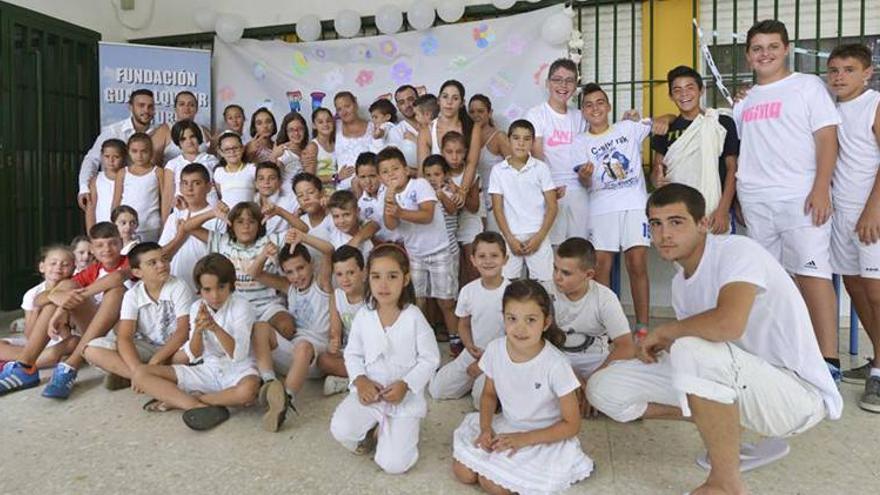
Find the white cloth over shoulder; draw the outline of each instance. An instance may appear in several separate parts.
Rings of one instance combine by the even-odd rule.
[[[722,152],[727,131],[718,121],[721,111],[714,109],[706,109],[705,114],[698,115],[683,133],[668,149],[662,161],[667,168],[667,177],[671,182],[684,184],[696,188],[705,198],[707,213],[714,212],[720,202],[721,194],[721,180],[718,169],[718,158]]]

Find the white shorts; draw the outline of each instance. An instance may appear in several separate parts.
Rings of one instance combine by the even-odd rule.
[[[804,200],[790,200],[771,203],[753,203],[741,201],[742,212],[747,225],[748,236],[756,241],[772,254],[790,274],[830,279],[832,274],[830,259],[831,227],[833,219],[818,227],[812,224],[811,214],[804,214]]]
[[[147,362],[161,348],[143,339],[135,338],[133,342],[139,358],[143,362]],[[93,339],[87,343],[87,347],[93,347],[113,351],[118,351],[116,331],[110,331],[106,336]]]
[[[592,375],[598,367],[602,365],[607,358],[609,354],[607,350],[602,352],[592,352],[588,351],[582,352],[564,352],[570,363],[576,375],[580,378],[588,377]]]
[[[255,321],[258,322],[269,322],[269,320],[279,313],[283,312],[287,312],[287,308],[279,302],[273,301],[257,306],[258,305],[253,305],[257,317]]]
[[[216,393],[236,386],[245,378],[249,376],[260,376],[252,363],[243,363],[230,366],[222,366],[211,363],[201,363],[193,365],[183,365],[177,364],[171,365],[176,375],[178,388],[188,393],[198,392],[203,393]]]
[[[18,347],[25,347],[27,344],[27,337],[21,335],[9,337],[1,338],[0,337],[0,341],[6,342],[7,344]],[[65,339],[51,339],[48,343],[45,348],[53,347],[67,341],[68,339],[75,338],[80,338],[81,336],[79,332],[72,332],[70,336]]]
[[[410,274],[417,298],[455,299],[458,293],[459,254],[452,255],[446,248],[438,252],[424,256],[410,255]]]
[[[650,234],[647,217],[645,211],[635,209],[590,216],[591,233],[589,239],[597,251],[614,252],[625,251],[633,247],[645,247],[650,246]]]
[[[834,272],[843,275],[857,275],[865,278],[880,279],[880,242],[872,244],[865,244],[860,241],[855,231],[855,227],[861,214],[861,211],[851,211],[840,209],[836,209],[832,218],[831,259]]]
[[[693,337],[683,337],[674,342],[669,353],[662,354],[658,363],[648,364],[635,359],[615,362],[592,375],[587,386],[587,398],[592,405],[616,421],[625,422],[636,420],[644,415],[649,403],[679,407],[686,418],[690,416],[687,394],[695,395],[722,404],[738,404],[741,426],[765,436],[784,437],[800,433],[819,423],[827,414],[823,398],[816,387],[798,377],[793,371],[776,367],[730,343],[716,343]]]
[[[508,262],[504,265],[502,273],[504,277],[511,280],[524,277],[523,269],[528,268],[528,278],[543,281],[548,281],[552,280],[553,272],[553,252],[548,236],[544,240],[537,251],[527,256],[519,256],[513,255],[509,245],[507,246],[508,254]],[[514,235],[519,241],[526,241],[535,234]]]
[[[558,245],[567,239],[573,237],[578,237],[589,239],[590,231],[589,200],[589,191],[579,184],[570,184],[565,186],[565,192],[562,198],[558,200],[558,212],[552,228],[548,236],[552,245]]]
[[[475,379],[470,377],[467,372],[467,368],[477,360],[465,349],[456,358],[442,366],[431,379],[428,385],[428,391],[432,398],[436,400],[457,399],[465,396],[472,389]]]
[[[456,233],[456,240],[463,244],[471,244],[478,233],[479,234],[483,229],[482,218],[478,213],[474,213],[462,211],[459,215],[458,220],[458,227]]]
[[[323,376],[323,372],[317,367],[317,357],[322,353],[326,352],[328,343],[320,340],[309,335],[304,335],[296,334],[292,340],[288,340],[276,331],[275,335],[277,343],[277,347],[272,350],[272,356],[275,369],[286,375],[289,370],[294,358],[294,348],[301,342],[307,342],[312,345],[314,352],[312,359],[309,364],[308,378],[318,378]]]

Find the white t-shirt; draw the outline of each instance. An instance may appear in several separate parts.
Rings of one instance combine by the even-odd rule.
[[[479,278],[467,284],[460,290],[454,314],[458,317],[470,317],[471,331],[473,342],[478,348],[485,349],[486,345],[493,340],[504,335],[504,323],[502,301],[504,291],[511,281],[502,278],[502,282],[497,288],[490,290],[483,285],[482,280]]]
[[[738,197],[747,202],[780,201],[796,199],[804,199],[812,188],[816,173],[816,151],[813,133],[821,128],[841,123],[837,111],[825,85],[818,76],[794,73],[783,79],[769,84],[752,86],[746,97],[734,106],[733,112],[741,142],[736,175]]]
[[[169,170],[173,172],[174,176],[175,194],[180,195],[180,185],[182,170],[191,163],[198,163],[204,165],[208,172],[212,178],[214,169],[219,162],[215,156],[208,153],[199,153],[194,160],[188,160],[181,154],[167,162],[164,167],[167,174]],[[216,192],[212,189],[208,196],[208,200],[209,204],[215,204],[217,200]]]
[[[353,236],[342,231],[331,222],[329,229],[329,241],[332,245],[334,249],[338,249],[340,247],[349,243],[353,237]],[[373,248],[372,242],[368,239],[367,239],[357,246],[363,256],[364,260],[368,259],[369,255]]]
[[[549,167],[543,162],[530,156],[527,162],[519,171],[511,166],[507,160],[502,161],[493,168],[489,184],[489,193],[503,195],[504,215],[511,232],[515,235],[533,234],[539,231],[543,223],[546,206],[543,194],[548,191],[554,190],[555,186]]]
[[[252,201],[255,193],[255,177],[256,169],[253,164],[248,163],[239,171],[232,173],[226,171],[225,167],[218,167],[214,172],[213,180],[219,187],[221,199],[230,209],[240,202],[248,202]]]
[[[239,370],[252,368],[255,363],[250,348],[252,329],[256,316],[254,308],[246,299],[234,291],[222,306],[216,312],[204,303],[216,323],[228,334],[232,337],[235,343],[233,355],[228,355],[212,331],[203,331],[203,351],[201,357],[206,365],[227,369],[231,369],[230,375]],[[191,305],[189,314],[190,318],[190,340],[197,329],[196,321],[200,307],[204,300],[198,299]],[[189,340],[185,346],[188,355],[192,356]]]
[[[335,304],[335,308],[342,322],[343,340],[344,342],[350,332],[352,323],[357,313],[365,304],[363,299],[357,303],[353,303],[349,302],[348,297],[342,289],[338,288],[334,290]]]
[[[642,141],[650,134],[651,126],[644,123],[625,120],[613,124],[606,132],[600,134],[582,133],[577,136],[572,147],[572,161],[576,166],[591,162],[594,167],[590,192],[590,215],[600,215],[608,213],[635,209],[644,210],[647,200],[646,186],[642,167],[641,150]]]
[[[185,283],[171,275],[161,289],[158,300],[153,300],[148,293],[143,281],[138,282],[124,294],[121,306],[119,320],[136,321],[136,336],[140,337],[156,346],[163,346],[177,329],[177,318],[188,315],[194,299],[193,294]]]
[[[731,343],[779,368],[789,369],[818,389],[824,400],[831,420],[840,417],[843,405],[841,396],[829,373],[818,346],[806,304],[791,278],[777,261],[755,241],[739,235],[721,236],[708,235],[703,255],[695,272],[686,280],[680,266],[671,283],[672,305],[679,320],[716,308],[719,292],[725,285],[736,282],[746,282],[757,287],[758,291],[742,336]]]
[[[429,201],[434,203],[434,212],[432,221],[427,224],[419,224],[400,220],[398,228],[406,249],[411,256],[427,256],[448,248],[448,242],[442,205],[438,201],[436,194],[428,181],[422,178],[411,178],[403,191],[395,195],[396,202],[403,210],[418,210],[421,204]]]
[[[296,197],[292,194],[286,193],[283,189],[268,198],[269,202],[277,206],[294,215],[299,211],[299,205]],[[267,234],[285,234],[290,228],[289,223],[280,215],[276,215],[265,221]],[[260,195],[258,194],[253,198],[255,203],[260,204]]]
[[[286,149],[279,157],[277,161],[281,170],[281,191],[285,194],[294,195],[292,181],[294,176],[303,171],[303,169],[300,156],[290,150]]]
[[[313,225],[310,220],[308,214],[304,214],[300,216],[300,220],[306,224],[309,228],[309,234],[325,241],[330,242],[330,231],[334,226],[332,222],[332,218],[330,214],[326,214],[324,218],[317,225]],[[319,250],[307,245],[308,252],[309,252],[312,259],[312,266],[320,266],[323,255]]]
[[[186,239],[170,261],[170,273],[185,283],[193,294],[198,292],[193,276],[193,269],[198,261],[208,253],[208,245],[196,237],[191,235]],[[169,215],[166,221],[159,240],[160,245],[165,246],[169,244],[178,233],[178,220],[186,220],[189,216],[188,210],[179,211],[174,209]],[[210,219],[202,227],[210,232],[216,229],[219,221],[215,219]],[[213,209],[209,206],[203,209],[193,212],[191,216],[196,216]]]
[[[384,219],[384,208],[385,192],[386,188],[381,184],[376,197],[371,197],[364,191],[358,201],[359,212],[359,216],[362,222],[371,221],[375,222],[380,227],[379,231],[375,234],[375,238],[388,242],[393,242],[401,238],[398,233],[387,228]]]
[[[578,185],[577,173],[573,172],[573,167],[578,164],[571,162],[570,149],[575,137],[585,131],[586,123],[580,111],[569,107],[566,114],[561,114],[555,111],[549,104],[545,102],[530,109],[526,114],[526,119],[532,123],[535,128],[535,138],[542,140],[544,157],[551,171],[554,183],[561,186]]]
[[[47,281],[43,281],[30,289],[23,295],[21,306],[20,306],[22,310],[27,311],[32,311],[36,309],[35,300],[40,294],[46,290]]]
[[[880,92],[868,88],[861,95],[850,101],[838,103],[837,107],[841,118],[841,123],[838,127],[839,153],[836,167],[834,171],[832,196],[834,203],[834,207],[859,212],[863,210],[872,190],[880,165],[880,150],[873,130],[877,109],[880,104]]]
[[[496,392],[502,406],[502,414],[513,428],[520,431],[529,431],[548,427],[562,419],[558,400],[581,386],[566,356],[548,342],[544,341],[544,348],[531,360],[520,363],[513,362],[510,358],[507,349],[506,336],[492,341],[487,346],[479,362],[479,366],[487,376],[493,380]]]
[[[247,268],[270,241],[280,248],[284,243],[284,236],[276,234],[262,236],[250,245],[244,245],[235,241],[227,234],[209,230],[208,248],[209,252],[222,254],[230,260],[235,268],[237,280],[235,286],[236,292],[249,301],[259,312],[267,305],[273,303],[281,303],[281,299],[273,288],[267,286],[256,280],[247,273]],[[275,258],[271,257],[265,261],[264,268],[265,273],[280,274],[280,270]]]
[[[608,342],[605,336],[611,340],[630,333],[629,324],[619,300],[612,290],[592,280],[588,280],[588,292],[580,300],[572,301],[559,291],[552,282],[545,283],[545,287],[553,300],[555,322],[566,335],[565,348],[571,348],[584,344],[584,335],[598,339],[589,348],[589,352],[606,352],[608,348]]]
[[[326,344],[329,340],[329,295],[319,288],[317,283],[313,280],[310,286],[304,291],[299,291],[291,284],[288,290],[287,297],[288,310],[294,318],[298,336],[305,336]]]

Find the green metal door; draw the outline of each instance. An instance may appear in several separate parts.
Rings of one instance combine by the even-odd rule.
[[[97,44],[101,34],[25,9],[0,2],[0,309],[16,309],[24,291],[38,280],[35,261],[41,246],[68,241],[82,230],[82,214],[76,205],[77,179],[80,160],[99,130]]]

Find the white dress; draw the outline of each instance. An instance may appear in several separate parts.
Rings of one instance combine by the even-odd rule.
[[[157,241],[163,227],[160,209],[160,186],[155,167],[152,167],[148,173],[138,176],[126,170],[121,201],[120,205],[128,205],[138,212],[138,224],[137,235],[144,241]]]
[[[531,431],[551,426],[561,419],[559,398],[577,389],[580,385],[565,356],[547,341],[537,356],[526,362],[514,363],[507,352],[505,336],[488,343],[479,365],[488,378],[492,378],[503,411],[493,417],[492,428],[495,434]],[[593,461],[583,453],[577,436],[553,443],[527,446],[510,455],[510,451],[498,452],[487,452],[473,444],[480,433],[480,412],[467,415],[454,433],[453,454],[455,459],[482,476],[504,488],[522,494],[540,494],[560,492],[577,482],[588,477],[593,469]]]
[[[370,151],[373,140],[374,125],[370,121],[365,131],[361,136],[353,137],[347,137],[343,134],[342,125],[337,126],[335,142],[335,152],[336,162],[339,169],[346,166],[350,166],[354,167],[358,156],[364,152]],[[337,187],[338,190],[351,189],[351,185],[352,177],[340,182]]]
[[[214,172],[214,181],[219,187],[220,198],[230,209],[240,202],[249,202],[253,201],[255,192],[255,166],[250,163],[243,165],[240,170],[231,173],[227,171],[225,167],[218,167]]]
[[[111,221],[112,205],[115,188],[115,180],[107,178],[104,171],[100,171],[95,178],[95,188],[97,196],[95,211],[96,222],[100,222]]]

